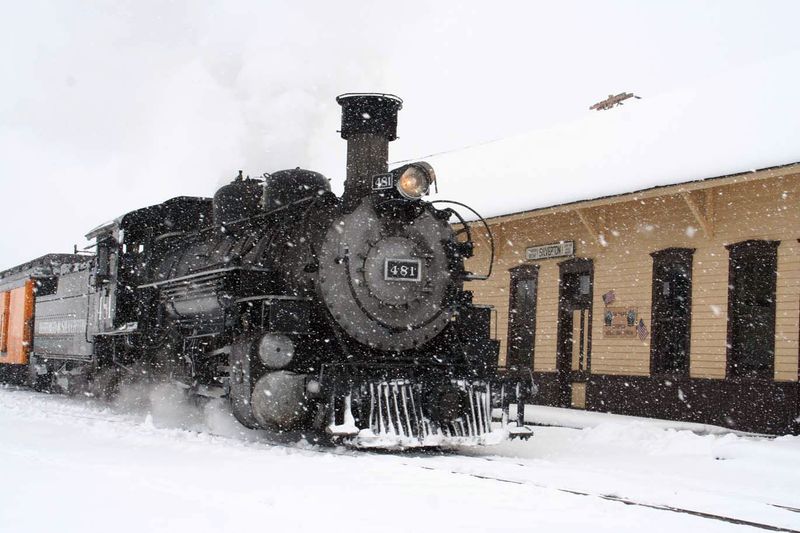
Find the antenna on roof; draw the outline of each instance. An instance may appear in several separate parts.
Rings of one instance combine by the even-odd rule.
[[[625,92],[614,95],[609,95],[608,98],[593,105],[588,109],[593,110],[607,110],[617,106],[623,105],[623,101],[630,98],[641,99],[641,97],[633,94],[634,93],[623,93]]]

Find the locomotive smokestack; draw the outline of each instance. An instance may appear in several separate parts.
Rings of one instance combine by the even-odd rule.
[[[396,139],[397,115],[402,106],[402,100],[394,95],[357,93],[338,96],[337,101],[342,107],[341,137],[348,141],[347,152],[347,171],[343,198],[346,206],[353,206],[361,198],[370,194],[372,176],[388,172],[388,143]]]

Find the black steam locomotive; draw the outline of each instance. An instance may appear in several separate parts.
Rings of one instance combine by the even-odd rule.
[[[29,312],[33,328],[16,362],[35,386],[109,394],[120,380],[138,378],[170,380],[196,395],[228,397],[236,418],[247,427],[282,430],[313,428],[359,446],[410,446],[492,442],[503,438],[509,431],[492,427],[492,407],[499,401],[503,408],[523,390],[517,380],[501,380],[497,372],[498,342],[490,338],[490,307],[475,305],[463,282],[478,278],[465,270],[464,260],[474,253],[469,224],[457,233],[449,224],[456,211],[422,200],[436,180],[432,167],[422,161],[387,170],[388,142],[395,139],[400,98],[381,94],[346,94],[336,99],[342,108],[341,136],[348,141],[346,188],[341,198],[331,193],[328,180],[320,174],[300,168],[265,174],[262,180],[239,176],[210,198],[179,197],[129,213],[88,233],[97,248],[94,256],[51,255],[0,274],[0,292],[12,299],[30,290],[31,306],[5,306],[5,315]]]

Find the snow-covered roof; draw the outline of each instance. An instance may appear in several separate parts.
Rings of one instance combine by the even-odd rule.
[[[606,111],[589,111],[579,120],[507,139],[426,158],[436,169],[441,197],[466,202],[485,216],[490,217],[613,195],[644,189],[793,163],[800,161],[800,145],[797,140],[800,126],[800,73],[796,67],[800,62],[800,53],[795,53],[717,77],[694,88],[661,96],[642,95],[642,100],[628,100],[625,105]]]

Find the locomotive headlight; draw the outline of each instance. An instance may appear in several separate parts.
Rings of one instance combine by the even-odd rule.
[[[397,181],[397,189],[402,196],[411,199],[417,199],[427,194],[431,185],[435,180],[435,174],[432,167],[428,163],[422,162],[417,162],[410,165],[404,170]]]

